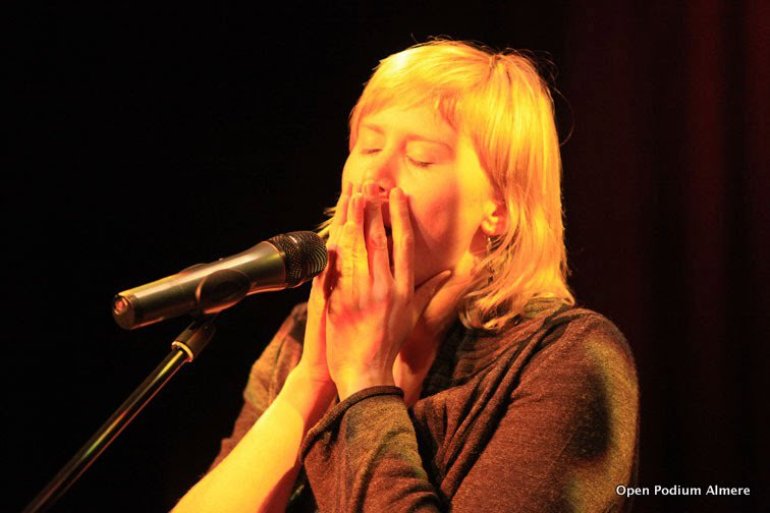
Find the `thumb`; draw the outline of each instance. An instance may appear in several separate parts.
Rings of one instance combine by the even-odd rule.
[[[413,298],[414,312],[420,317],[430,301],[441,288],[449,279],[452,275],[452,270],[445,270],[432,277],[421,285],[415,290]]]
[[[312,279],[312,283],[308,302],[315,305],[322,305],[324,300],[324,277],[322,274],[316,276]]]

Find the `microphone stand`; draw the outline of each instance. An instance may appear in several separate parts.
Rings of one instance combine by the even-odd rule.
[[[23,511],[23,513],[35,513],[45,511],[63,495],[156,395],[185,363],[191,362],[204,349],[215,333],[214,320],[218,314],[211,314],[195,319],[171,344],[171,351],[166,357],[60,471]]]

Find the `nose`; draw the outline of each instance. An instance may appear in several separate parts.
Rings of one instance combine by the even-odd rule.
[[[397,184],[397,159],[394,151],[382,151],[374,158],[368,162],[364,174],[364,183],[368,181],[374,182],[378,186],[378,191],[386,200],[389,193]]]

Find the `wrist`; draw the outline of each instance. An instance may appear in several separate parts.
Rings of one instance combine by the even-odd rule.
[[[333,382],[329,374],[328,369],[324,368],[320,369],[314,366],[303,364],[302,359],[289,374],[293,380],[303,383],[314,388],[323,388],[327,386],[333,386]]]
[[[377,373],[362,371],[360,372],[352,372],[342,373],[334,382],[340,401],[344,400],[355,393],[368,388],[379,386],[395,386],[395,382],[392,373]]]
[[[303,418],[313,423],[321,417],[335,397],[336,390],[332,381],[328,379],[320,379],[311,373],[306,372],[298,367],[290,372],[282,389],[280,395],[284,396],[287,402],[293,406]]]

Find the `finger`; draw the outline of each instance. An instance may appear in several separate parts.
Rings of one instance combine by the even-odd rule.
[[[337,255],[338,251],[336,246],[341,226],[345,223],[352,187],[350,181],[343,184],[342,190],[335,209],[335,213],[329,227],[329,233],[326,245],[328,257],[327,265],[322,274],[323,283],[320,286],[324,293],[324,298],[327,299],[335,285],[339,271],[337,267]]]
[[[313,278],[309,297],[308,301],[309,305],[320,305],[323,299],[323,295],[318,292],[323,289],[323,282],[322,275],[318,275]]]
[[[323,275],[318,275],[313,278],[308,303],[308,323],[309,325],[314,314],[319,314],[325,307],[328,297],[327,288],[328,278]]]
[[[330,229],[329,241],[327,243],[327,247],[336,250],[336,246],[343,228],[346,222],[350,206],[352,195],[359,189],[350,182],[346,182],[343,186],[343,188],[335,210],[335,214]]]
[[[387,285],[391,279],[387,237],[385,231],[382,213],[382,201],[378,192],[378,188],[374,183],[370,182],[365,185],[366,206],[365,213],[365,238],[370,276],[376,288]]]
[[[352,232],[353,237],[352,246],[353,274],[352,274],[354,293],[357,297],[361,291],[367,290],[370,282],[369,269],[366,242],[364,236],[364,225],[366,201],[362,190],[358,194],[357,203],[353,212],[353,223],[354,229]]]
[[[335,212],[330,225],[329,234],[329,238],[327,243],[327,247],[334,244],[337,239],[340,228],[344,225],[346,221],[349,202],[352,192],[352,186],[351,182],[344,182],[341,193],[335,208]]]
[[[325,289],[325,280],[320,274],[313,279],[308,302],[306,328],[306,332],[317,338],[324,333],[324,321],[326,308],[328,301],[328,295]]]
[[[352,194],[352,184],[349,182],[344,182],[335,210],[332,225],[338,227],[344,225],[346,219],[349,200]]]
[[[352,219],[354,215],[353,197],[360,196],[362,192],[360,184],[351,184],[350,187],[350,199],[345,213],[344,214],[344,221],[341,226],[342,227],[346,224],[348,220]]]
[[[452,274],[452,270],[445,270],[432,277],[417,288],[414,294],[412,302],[415,319],[419,318],[423,313],[429,302],[436,294],[447,282],[450,278]]]
[[[361,192],[354,192],[350,202],[346,222],[341,232],[338,244],[339,249],[338,258],[341,263],[341,271],[338,283],[343,292],[344,299],[350,304],[357,304],[357,291],[361,284],[362,264],[368,281],[368,266],[366,260],[366,252],[363,243],[363,215],[364,201]]]
[[[339,252],[336,246],[328,248],[328,258],[327,265],[323,272],[316,277],[321,280],[320,287],[323,292],[323,296],[324,300],[328,301],[329,297],[336,286],[339,279],[340,273],[338,262],[339,261],[338,256]],[[313,290],[316,286],[315,278],[311,290],[311,297],[312,299]]]
[[[322,282],[319,276],[314,278],[307,309],[307,319],[301,360],[308,362],[312,369],[317,365],[318,360],[325,361],[326,343],[326,322],[327,302],[323,295]]]
[[[413,268],[414,254],[414,236],[410,218],[409,209],[406,196],[400,188],[393,188],[390,193],[390,210],[392,227],[393,247],[393,259],[394,277],[397,289],[402,296],[407,297],[412,294],[414,287],[414,272]]]

